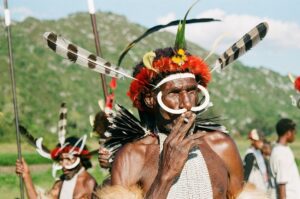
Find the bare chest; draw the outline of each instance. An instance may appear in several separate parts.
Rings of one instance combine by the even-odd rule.
[[[212,190],[213,194],[213,198],[221,199],[222,198],[226,198],[227,189],[228,185],[228,172],[226,167],[222,159],[214,152],[210,148],[206,143],[204,143],[199,145],[199,148],[204,158],[209,175]],[[150,188],[158,172],[159,166],[159,150],[155,150],[147,159],[142,174],[140,181],[140,184],[143,189],[146,193]],[[201,169],[200,164],[198,169]]]

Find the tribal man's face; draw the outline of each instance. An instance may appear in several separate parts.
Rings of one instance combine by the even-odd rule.
[[[59,164],[63,167],[63,170],[64,174],[69,173],[72,169],[71,170],[64,168],[67,166],[73,165],[72,164],[76,161],[78,157],[70,155],[71,154],[66,153],[62,153],[60,156],[59,160]]]
[[[188,110],[187,117],[192,115],[191,108],[197,106],[199,99],[198,97],[199,91],[196,80],[193,78],[186,78],[182,79],[178,79],[167,82],[160,87],[160,91],[162,92],[162,100],[164,104],[168,107],[172,109],[180,109],[184,108]],[[159,107],[158,116],[158,127],[167,131],[170,131],[177,121],[180,115],[171,114]]]

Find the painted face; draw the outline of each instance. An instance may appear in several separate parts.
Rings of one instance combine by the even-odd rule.
[[[168,107],[172,109],[180,109],[184,108],[188,110],[186,113],[187,117],[191,116],[192,112],[190,111],[192,107],[197,106],[199,99],[198,95],[200,90],[197,87],[197,81],[193,78],[185,78],[181,79],[177,79],[165,83],[159,88],[162,93],[162,100],[164,104]],[[168,131],[175,125],[177,120],[180,115],[175,115],[167,112],[158,106],[158,115],[159,120],[157,121],[158,127]]]
[[[75,163],[78,158],[78,157],[71,155],[67,153],[62,153],[59,158],[59,164],[63,167],[62,169],[64,174],[67,175],[72,172],[73,169],[66,169],[70,166]]]

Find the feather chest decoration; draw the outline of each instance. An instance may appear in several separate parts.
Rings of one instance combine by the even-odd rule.
[[[116,111],[115,113],[108,116],[109,125],[107,130],[105,134],[108,138],[106,142],[105,143],[105,147],[109,149],[111,153],[111,157],[110,162],[114,159],[115,154],[121,147],[127,143],[140,139],[148,135],[153,135],[153,133],[142,125],[140,121],[124,107],[120,105],[116,105],[115,107]]]
[[[135,79],[120,69],[116,69],[117,67],[104,59],[78,46],[77,46],[64,38],[52,32],[47,32],[43,35],[48,47],[56,53],[72,62],[76,63],[86,68],[88,68],[96,72],[117,78],[124,77],[124,76],[133,79]]]
[[[265,22],[259,24],[252,29],[247,33],[239,40],[236,42],[221,55],[216,62],[214,68],[210,71],[214,71],[216,69],[220,68],[222,69],[243,55],[262,40],[266,35],[268,31],[268,24]]]

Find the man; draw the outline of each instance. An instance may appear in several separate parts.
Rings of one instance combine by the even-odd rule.
[[[51,190],[46,193],[47,194],[37,192],[32,181],[29,168],[27,164],[23,158],[22,161],[17,160],[16,165],[16,174],[21,175],[24,181],[27,194],[27,197],[31,199],[42,198],[47,197],[56,199],[70,199],[72,198],[83,199],[93,198],[93,192],[97,184],[95,180],[86,170],[92,167],[91,163],[89,159],[89,153],[85,145],[83,148],[78,146],[85,142],[75,137],[70,137],[65,140],[64,148],[59,143],[56,148],[52,150],[51,155],[52,159],[56,161],[59,164],[54,164],[53,167],[62,168],[63,174],[60,179],[55,182]]]
[[[249,182],[254,184],[257,188],[262,190],[262,191],[266,192],[268,187],[268,177],[266,165],[261,151],[263,147],[264,143],[263,140],[264,138],[262,132],[260,132],[256,129],[254,129],[249,132],[248,137],[251,143],[251,147],[247,149],[246,154],[244,160],[244,178],[245,182]]]
[[[146,197],[158,199],[167,198],[235,198],[241,191],[243,184],[243,173],[242,162],[235,144],[233,140],[219,128],[218,132],[214,130],[210,122],[202,128],[196,124],[196,112],[202,112],[208,107],[205,87],[210,79],[209,69],[205,63],[199,58],[190,54],[186,50],[180,49],[166,48],[154,51],[155,56],[150,69],[146,68],[147,63],[141,63],[135,68],[134,75],[137,80],[132,81],[128,94],[137,108],[144,117],[144,123],[153,123],[147,126],[155,126],[152,133],[140,140],[125,145],[117,154],[113,162],[111,180],[111,185],[120,185],[129,189],[133,186],[140,185]],[[199,91],[203,92],[205,97],[202,101],[198,98]],[[184,113],[177,114],[178,110]],[[154,90],[150,85],[155,85]]]
[[[275,177],[277,193],[279,199],[298,199],[300,196],[300,179],[299,174],[293,153],[288,144],[294,142],[295,138],[296,130],[296,125],[291,119],[283,118],[278,121],[276,125],[276,131],[278,136],[277,143],[274,147],[271,154],[270,163],[273,174]]]

